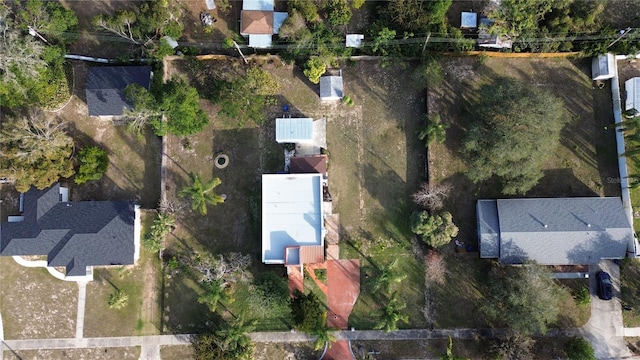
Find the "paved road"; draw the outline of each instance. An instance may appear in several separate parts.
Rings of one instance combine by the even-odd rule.
[[[594,348],[595,354],[598,359],[618,359],[632,356],[623,338],[624,332],[621,305],[619,301],[620,295],[620,270],[618,265],[608,260],[602,260],[600,264],[589,267],[590,279],[591,307],[591,317],[587,323],[583,328],[585,337],[590,341]],[[596,272],[603,270],[610,274],[612,279],[614,291],[614,299],[607,301],[601,300],[597,295],[597,287]]]

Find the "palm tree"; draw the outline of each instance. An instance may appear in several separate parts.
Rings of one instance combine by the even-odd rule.
[[[374,328],[377,329],[383,329],[387,332],[395,331],[398,329],[397,324],[401,321],[408,324],[409,319],[408,315],[400,313],[406,307],[406,303],[399,299],[398,298],[398,293],[394,292],[391,296],[388,302],[385,307],[380,314],[381,318]]]
[[[439,115],[435,115],[432,119],[427,118],[428,125],[420,132],[418,136],[420,140],[425,141],[425,146],[429,147],[428,146],[434,142],[443,143],[446,138],[446,131],[450,124],[445,124],[441,122]]]
[[[187,196],[191,198],[192,204],[192,210],[198,210],[203,215],[207,215],[207,205],[212,205],[214,206],[220,203],[224,202],[225,198],[222,196],[213,192],[214,188],[221,184],[221,180],[218,178],[214,178],[209,181],[204,183],[199,175],[192,172],[189,175],[192,185],[185,187],[179,191],[179,196],[183,197]]]
[[[330,349],[332,343],[336,341],[336,337],[333,330],[325,325],[315,330],[312,334],[316,336],[314,343],[314,350],[318,351],[324,347],[326,343]]]
[[[248,360],[252,358],[253,348],[252,340],[247,335],[247,333],[254,331],[256,326],[256,321],[246,322],[244,312],[242,312],[237,319],[221,330],[216,331],[216,335],[221,339],[220,346],[225,353],[231,358],[236,359]]]
[[[221,301],[230,301],[230,297],[228,291],[223,285],[222,281],[216,280],[206,284],[205,292],[199,296],[198,301],[199,303],[204,304],[208,306],[211,312],[215,312],[218,306]]]
[[[110,294],[108,300],[108,307],[111,309],[120,309],[126,306],[128,302],[128,294],[122,290],[120,289],[116,289],[114,293]]]
[[[382,289],[389,293],[393,285],[401,282],[406,279],[407,275],[402,273],[397,272],[396,269],[398,262],[398,258],[396,258],[388,265],[382,268],[379,276],[375,280],[373,287],[373,293],[377,292]]]

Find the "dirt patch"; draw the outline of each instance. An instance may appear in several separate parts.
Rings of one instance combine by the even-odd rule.
[[[12,339],[63,338],[75,337],[75,327],[77,311],[78,287],[76,283],[63,281],[53,278],[44,268],[25,268],[20,266],[10,257],[0,257],[0,268],[2,269],[0,277],[0,304],[5,338]]]
[[[291,360],[318,359],[320,352],[314,351],[311,343],[254,343],[254,360],[270,360],[274,359]]]
[[[79,360],[110,360],[114,359],[125,360],[137,360],[140,355],[140,347],[121,347],[119,348],[98,348],[76,349],[69,349],[51,350],[47,349],[37,350],[8,351],[4,350],[4,360],[19,360],[23,359],[38,360],[66,360],[70,359]]]
[[[174,359],[178,360],[179,359],[189,359],[193,358],[193,350],[192,346],[188,345],[183,345],[181,346],[161,346],[160,351],[161,359],[171,360]]]

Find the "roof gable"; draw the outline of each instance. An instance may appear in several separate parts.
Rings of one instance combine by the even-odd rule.
[[[0,256],[25,255],[47,255],[49,266],[67,266],[67,275],[79,274],[84,275],[88,266],[122,264],[133,264],[135,248],[134,238],[135,228],[135,204],[130,201],[110,201],[58,202],[50,207],[52,195],[60,187],[56,184],[50,188],[42,191],[33,188],[25,194],[25,203],[24,222],[4,223],[0,229]],[[39,214],[45,206],[41,206],[41,202],[47,205],[48,211]]]
[[[342,99],[343,95],[343,81],[342,76],[324,76],[320,78],[320,98],[323,100],[338,100]]]
[[[274,32],[274,13],[271,11],[243,10],[241,14],[241,29],[240,33],[243,35],[255,34],[272,35]]]
[[[132,105],[124,95],[124,89],[130,84],[134,83],[148,89],[150,85],[151,71],[151,66],[108,66],[104,67],[89,67],[86,86],[86,95],[88,108],[90,116],[113,116],[122,115],[125,109],[130,109]]]
[[[327,155],[318,155],[316,156],[294,157],[290,157],[290,168],[289,166],[290,173],[318,173],[323,174],[327,172]]]

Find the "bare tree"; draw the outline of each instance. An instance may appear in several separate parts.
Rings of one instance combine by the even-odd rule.
[[[451,184],[445,183],[439,184],[434,186],[430,186],[426,183],[423,183],[420,187],[418,191],[412,195],[412,198],[415,203],[429,210],[436,211],[441,209],[444,204],[444,200],[448,195],[452,188]]]
[[[39,76],[41,70],[45,68],[47,64],[41,57],[45,47],[39,42],[30,37],[22,36],[18,31],[9,30],[4,33],[0,40],[0,81],[13,84],[17,91],[24,93],[26,90],[20,83],[20,78],[24,77],[29,78],[34,78]]]
[[[425,258],[425,275],[427,280],[439,284],[444,284],[446,280],[446,276],[447,272],[446,265],[443,256],[434,250],[429,250]]]

